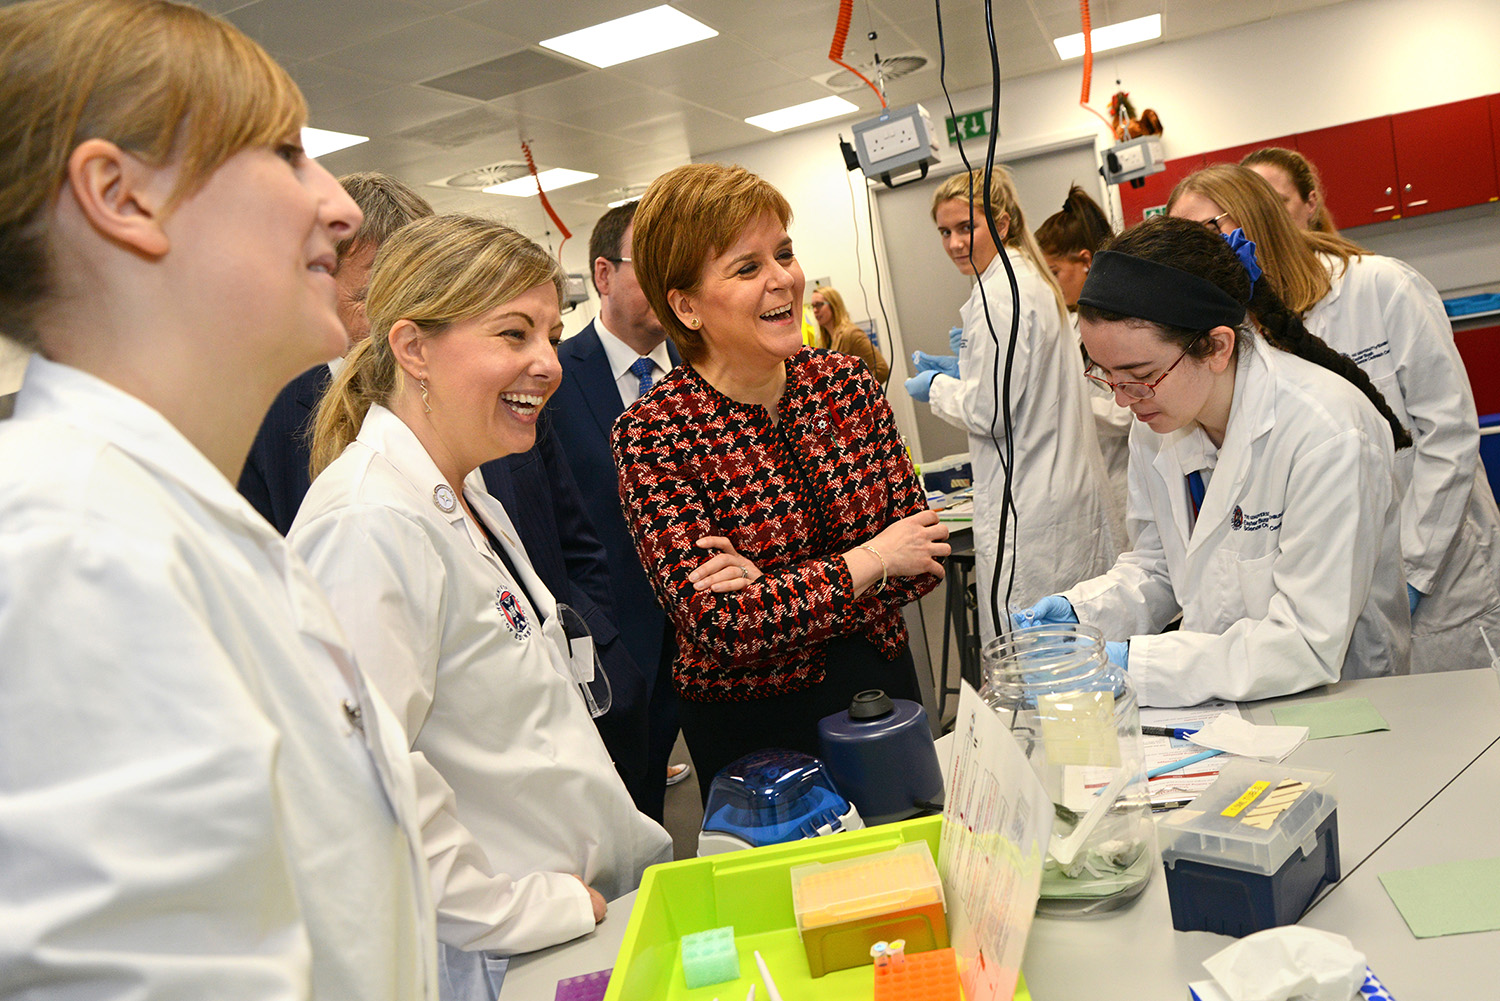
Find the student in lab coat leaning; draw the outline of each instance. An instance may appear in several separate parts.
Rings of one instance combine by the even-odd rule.
[[[956,360],[945,369],[927,368],[905,383],[912,398],[930,403],[934,414],[968,433],[974,476],[974,530],[981,631],[984,642],[994,638],[989,594],[999,552],[1006,555],[1000,569],[1001,601],[1005,600],[1014,555],[1014,588],[1008,596],[1011,604],[1023,605],[1079,579],[1107,569],[1123,545],[1124,532],[1114,508],[1091,411],[1078,344],[1066,322],[1064,304],[1025,220],[1007,170],[994,168],[990,201],[1003,247],[996,246],[984,217],[983,170],[948,177],[935,191],[931,210],[945,249],[962,273],[980,278],[961,311],[962,337]],[[1020,291],[1017,352],[1007,368],[1007,346],[1014,304],[1001,253],[1009,256]],[[1014,455],[1010,483],[1016,508],[1007,525],[1007,544],[999,545],[998,532],[1008,450]],[[1007,442],[1006,417],[997,411],[1001,385],[1008,378],[1011,385],[1011,432]]]
[[[411,222],[386,241],[376,258],[365,303],[373,334],[352,350],[317,411],[313,445],[314,480],[287,537],[324,586],[365,670],[404,722],[414,755],[443,780],[422,797],[427,849],[438,894],[439,936],[444,945],[444,997],[489,998],[486,952],[526,952],[583,935],[603,916],[604,901],[636,889],[645,866],[671,859],[671,838],[637,810],[606,753],[574,674],[594,668],[591,646],[563,638],[563,614],[531,566],[504,508],[486,492],[479,464],[532,447],[542,406],[559,382],[561,272],[547,252],[503,224],[462,216],[437,216]]]
[[[1284,695],[1341,679],[1408,672],[1409,620],[1399,553],[1399,511],[1393,472],[1394,446],[1408,447],[1411,441],[1360,369],[1316,339],[1276,299],[1254,264],[1254,246],[1241,240],[1238,249],[1196,222],[1156,217],[1120,235],[1095,261],[1080,298],[1081,330],[1093,364],[1089,376],[1107,385],[1138,419],[1131,440],[1129,511],[1138,542],[1107,573],[1047,598],[1016,618],[1017,625],[1080,620],[1103,630],[1111,660],[1127,668],[1143,705],[1184,706],[1215,698],[1246,700]],[[1295,353],[1273,348],[1246,322],[1248,307]],[[1159,632],[1181,611],[1181,629]]]
[[[1220,163],[1189,176],[1174,190],[1168,213],[1202,221],[1218,217],[1222,230],[1240,227],[1258,246],[1267,277],[1310,331],[1362,367],[1414,439],[1414,447],[1396,455],[1396,469],[1402,510],[1401,543],[1413,625],[1411,664],[1414,673],[1481,667],[1488,663],[1485,636],[1500,643],[1500,514],[1480,460],[1477,415],[1471,388],[1440,298],[1431,284],[1402,261],[1370,253],[1341,237],[1295,230],[1270,184],[1249,168]]]
[[[0,429],[0,771],[0,997],[428,1000],[437,996],[435,933],[409,756],[396,719],[363,685],[326,602],[299,559],[232,487],[264,411],[289,377],[343,349],[332,271],[334,243],[357,228],[361,214],[332,177],[300,149],[306,106],[292,79],[238,29],[184,4],[67,0],[0,8],[0,328],[36,351],[13,416]]]

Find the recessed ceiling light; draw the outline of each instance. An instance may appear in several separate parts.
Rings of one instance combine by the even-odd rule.
[[[552,168],[540,172],[535,178],[529,175],[499,184],[483,188],[484,193],[498,194],[516,197],[536,196],[539,179],[543,191],[550,191],[597,178],[598,174],[564,168]]]
[[[541,46],[601,68],[612,66],[716,36],[717,31],[666,4],[542,41]]]
[[[1161,14],[1154,14],[1149,16],[1098,27],[1092,29],[1092,49],[1095,53],[1161,37]],[[1053,43],[1061,59],[1079,58],[1084,54],[1084,36],[1080,33],[1054,39]]]
[[[858,105],[837,96],[831,96],[747,118],[744,122],[772,132],[777,132],[842,115],[858,110]]]
[[[642,195],[637,195],[631,197],[609,202],[607,207],[612,209],[641,200]]]
[[[315,158],[369,141],[368,137],[325,130],[309,127],[303,127],[301,134],[304,150],[309,157]]]

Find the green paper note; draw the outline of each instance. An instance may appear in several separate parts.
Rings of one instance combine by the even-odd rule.
[[[1361,697],[1332,701],[1280,706],[1272,709],[1273,717],[1278,725],[1309,727],[1308,739],[1320,739],[1390,729],[1389,724],[1366,698]]]
[[[1482,931],[1500,930],[1500,857],[1444,863],[1407,870],[1394,871],[1381,874],[1379,879],[1415,937],[1422,938]]]

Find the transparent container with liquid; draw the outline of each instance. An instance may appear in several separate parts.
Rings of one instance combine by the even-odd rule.
[[[1132,901],[1145,889],[1159,861],[1144,764],[1137,699],[1125,671],[1107,660],[1101,632],[1085,624],[1056,624],[1019,629],[988,644],[981,653],[985,680],[980,695],[1008,726],[1054,804],[1056,814],[1042,880],[1038,914],[1084,916],[1111,911]]]

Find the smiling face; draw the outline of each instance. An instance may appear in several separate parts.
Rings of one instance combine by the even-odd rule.
[[[559,385],[561,370],[555,349],[562,331],[556,286],[547,282],[479,316],[453,323],[445,330],[421,341],[431,412],[423,412],[448,460],[438,462],[446,472],[450,467],[464,473],[493,458],[526,451],[535,444],[536,424],[542,406]]]
[[[801,316],[805,278],[793,252],[791,240],[780,220],[768,212],[747,226],[727,249],[709,258],[702,269],[698,291],[690,296],[674,290],[668,299],[679,318],[691,328],[697,319],[705,348],[705,361],[713,366],[728,366],[747,374],[765,372],[791,357],[802,347]]]
[[[281,382],[317,363],[343,354],[346,343],[335,279],[335,243],[359,227],[361,212],[328,171],[302,153],[300,145],[290,141],[276,148],[248,147],[228,158],[198,189],[184,199],[162,224],[174,251],[184,263],[178,290],[185,301],[198,301],[224,319],[218,331],[235,338],[226,364],[280,369]]]
[[[962,199],[949,199],[939,204],[933,216],[945,251],[961,273],[968,275],[982,274],[996,257],[996,246],[984,217],[982,203],[973,205],[972,210],[969,202]],[[1003,214],[996,222],[1002,242],[1008,235],[1009,219]]]
[[[1195,424],[1203,425],[1212,436],[1226,425],[1233,388],[1233,372],[1228,363],[1233,351],[1233,333],[1226,327],[1211,332],[1215,350],[1206,358],[1184,356],[1184,346],[1164,339],[1156,327],[1132,322],[1081,319],[1079,327],[1082,340],[1094,365],[1089,371],[1114,383],[1158,383],[1150,399],[1136,399],[1119,390],[1114,393],[1115,404],[1129,408],[1137,419],[1161,435]],[[1223,381],[1228,370],[1227,392]]]
[[[1217,233],[1228,234],[1241,227],[1241,223],[1210,198],[1196,192],[1189,191],[1182,194],[1172,206],[1169,214],[1173,217],[1183,218],[1203,223]]]
[[[1281,199],[1295,228],[1305,230],[1310,229],[1311,219],[1316,211],[1318,200],[1318,193],[1316,189],[1310,191],[1308,198],[1304,200],[1291,175],[1285,169],[1270,163],[1255,163],[1248,168],[1263,177],[1270,185]]]

